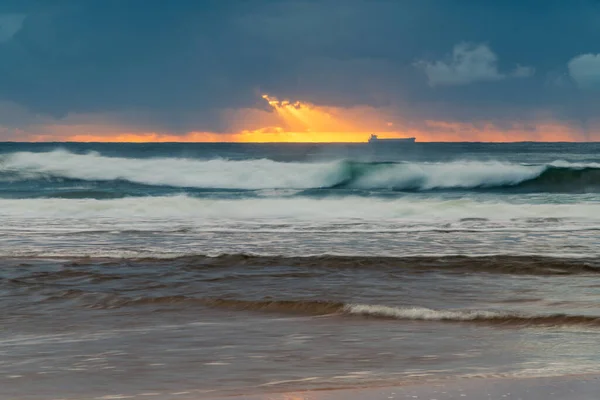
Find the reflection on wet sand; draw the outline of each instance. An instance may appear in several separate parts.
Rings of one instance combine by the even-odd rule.
[[[600,392],[600,376],[594,375],[587,376],[557,377],[520,379],[482,379],[456,380],[450,383],[441,383],[424,386],[410,386],[386,388],[367,388],[347,390],[325,390],[300,393],[270,394],[229,398],[231,400],[376,400],[399,399],[448,400],[452,399],[471,400],[504,400],[509,399],[532,400],[597,400]]]

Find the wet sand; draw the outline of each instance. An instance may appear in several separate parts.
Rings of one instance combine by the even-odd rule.
[[[581,376],[511,379],[473,379],[457,380],[447,383],[439,383],[424,385],[411,385],[396,387],[348,389],[342,390],[327,390],[283,393],[214,398],[200,396],[201,400],[367,400],[408,399],[441,400],[459,399],[464,400],[505,400],[509,399],[520,400],[596,400],[600,399],[600,375],[581,375]]]

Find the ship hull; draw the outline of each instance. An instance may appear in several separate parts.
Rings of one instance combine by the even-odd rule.
[[[367,143],[374,144],[404,144],[415,143],[416,139],[414,138],[400,138],[396,139],[370,139]]]

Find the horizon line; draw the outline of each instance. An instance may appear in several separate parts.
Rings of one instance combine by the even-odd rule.
[[[54,144],[58,143],[87,144],[324,144],[350,144],[354,145],[369,144],[369,142],[307,142],[303,141],[297,142],[282,141],[262,142],[225,141],[221,142],[209,141],[199,141],[195,142],[185,141],[133,141],[129,142],[125,141],[38,141],[15,141],[7,140],[5,141],[0,141],[0,144]],[[454,143],[458,144],[463,143],[494,144],[538,143],[569,144],[587,144],[600,143],[600,140],[586,141],[538,141],[532,140],[526,141],[466,141],[416,141],[412,143],[402,143],[403,146],[418,144],[436,144],[445,143],[449,144]]]

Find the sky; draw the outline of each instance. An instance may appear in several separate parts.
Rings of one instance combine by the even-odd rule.
[[[0,0],[0,141],[364,141],[372,131],[383,137],[415,136],[420,141],[600,141],[600,0],[195,0]]]

